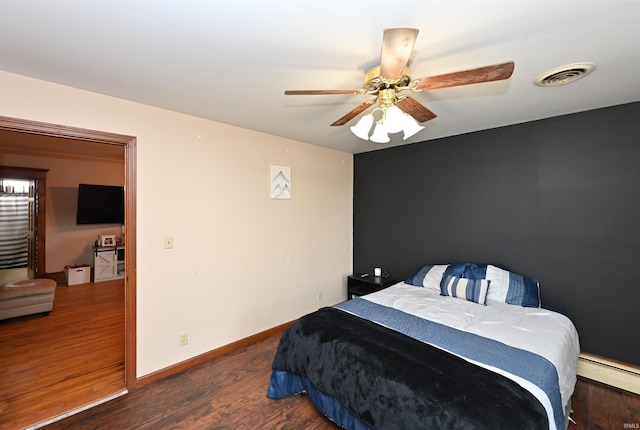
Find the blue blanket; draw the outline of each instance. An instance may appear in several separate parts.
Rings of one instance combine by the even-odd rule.
[[[389,307],[377,304],[365,299],[358,298],[341,303],[335,307],[383,325],[420,341],[437,346],[460,356],[504,370],[531,382],[542,390],[549,398],[554,414],[554,419],[557,429],[564,429],[564,412],[562,404],[557,371],[554,365],[545,358],[531,352],[509,346],[500,342],[417,317]]]
[[[412,338],[404,334],[336,308],[324,308],[299,319],[283,333],[273,364],[273,370],[267,396],[276,399],[306,391],[318,409],[345,428],[354,429],[378,428],[387,430],[472,428],[477,430],[518,429],[540,430],[548,427],[547,415],[543,406],[533,395],[510,379],[471,363],[439,348]]]

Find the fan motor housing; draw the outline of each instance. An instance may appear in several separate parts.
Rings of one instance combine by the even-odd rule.
[[[367,72],[364,77],[364,89],[369,92],[376,93],[381,89],[385,87],[404,87],[409,85],[411,81],[410,71],[409,67],[405,67],[401,77],[392,81],[388,81],[380,76],[380,66],[376,66]]]

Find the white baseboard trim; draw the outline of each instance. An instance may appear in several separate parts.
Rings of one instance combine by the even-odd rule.
[[[640,395],[640,368],[628,365],[601,357],[585,353],[581,353],[577,365],[577,375],[631,392]]]
[[[104,403],[126,394],[128,393],[128,389],[126,389],[114,394],[90,403],[42,422],[26,428],[25,430],[35,430],[63,419]]]

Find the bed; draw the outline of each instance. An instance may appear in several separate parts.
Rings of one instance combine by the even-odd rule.
[[[377,292],[316,311],[297,320],[283,333],[273,362],[267,397],[276,400],[305,392],[317,409],[341,427],[348,429],[513,429],[542,429],[559,430],[567,427],[579,353],[578,334],[570,319],[562,313],[540,307],[539,281],[515,273],[504,267],[490,264],[462,263],[423,266],[410,278]]]

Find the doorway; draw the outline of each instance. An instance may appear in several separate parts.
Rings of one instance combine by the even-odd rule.
[[[97,151],[107,156],[112,148],[117,147],[121,151],[124,147],[125,165],[125,237],[127,237],[127,251],[125,255],[126,274],[124,282],[125,286],[125,387],[129,389],[137,387],[136,368],[136,220],[136,137],[105,132],[0,116],[0,133],[12,134],[18,136],[32,135],[48,137],[54,139],[47,142],[40,142],[38,150],[43,152],[75,154],[80,149],[86,147],[93,152]]]

